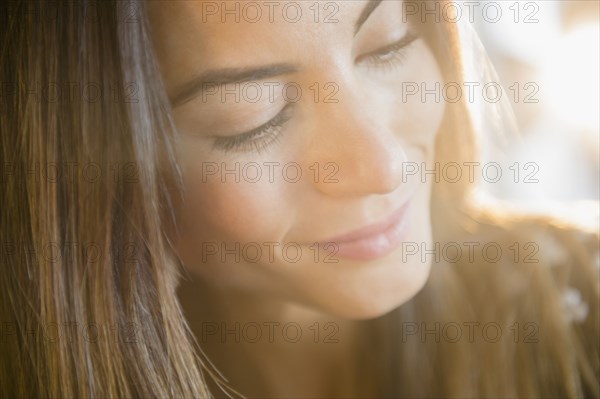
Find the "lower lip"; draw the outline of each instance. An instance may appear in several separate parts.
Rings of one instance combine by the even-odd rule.
[[[393,216],[395,218],[390,226],[380,232],[364,238],[347,242],[333,242],[336,246],[336,250],[332,250],[332,243],[322,243],[330,253],[332,258],[339,257],[354,260],[368,261],[380,258],[394,251],[404,240],[408,231],[409,225],[409,216],[410,202],[407,202],[397,214]]]

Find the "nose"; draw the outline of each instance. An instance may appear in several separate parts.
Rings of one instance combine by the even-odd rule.
[[[317,114],[316,122],[312,127],[313,140],[309,150],[311,168],[317,169],[313,183],[317,190],[329,196],[363,196],[373,194],[385,194],[395,191],[402,182],[403,164],[408,161],[399,133],[394,131],[388,122],[392,119],[385,115],[386,111],[357,99],[343,98],[337,103],[321,104],[313,109]]]

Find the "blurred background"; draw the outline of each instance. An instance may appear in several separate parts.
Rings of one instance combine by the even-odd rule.
[[[598,220],[598,201],[600,197],[600,81],[600,2],[595,0],[563,0],[527,1],[503,0],[499,1],[481,1],[470,24],[475,28],[496,70],[514,111],[520,138],[510,138],[499,153],[493,150],[486,155],[490,160],[503,159],[502,165],[511,165],[518,161],[521,175],[517,184],[512,178],[503,178],[497,183],[483,185],[484,191],[497,198],[509,200],[528,210],[564,212],[581,222],[595,224]],[[486,11],[490,18],[482,18],[482,11],[486,3],[496,3]],[[502,17],[495,22],[495,11],[499,5],[502,9]],[[534,173],[537,182],[527,183],[525,177]]]

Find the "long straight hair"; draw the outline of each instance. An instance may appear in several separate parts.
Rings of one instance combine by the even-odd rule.
[[[193,340],[175,294],[181,266],[171,246],[169,232],[176,231],[172,202],[181,195],[181,180],[173,150],[173,127],[148,32],[143,3],[110,1],[63,3],[29,2],[1,3],[0,74],[3,87],[0,121],[2,204],[0,211],[2,258],[0,277],[0,349],[0,395],[8,397],[209,397],[205,373],[220,381]],[[365,345],[374,360],[361,365],[377,374],[370,383],[365,372],[357,381],[358,386],[373,386],[380,396],[476,397],[481,396],[598,395],[598,292],[591,253],[599,238],[547,219],[515,218],[480,210],[468,204],[470,185],[442,184],[435,185],[431,207],[436,242],[458,237],[474,240],[487,236],[506,242],[516,240],[515,231],[527,239],[550,240],[548,246],[563,248],[566,255],[555,268],[552,259],[543,257],[538,265],[491,265],[484,259],[462,264],[435,264],[429,283],[413,300],[381,318],[365,323]],[[474,343],[401,342],[402,324],[442,321],[465,322],[490,319],[506,323],[535,320],[545,339],[539,344],[497,345]],[[464,103],[448,105],[444,125],[435,146],[439,162],[473,159],[476,153],[474,132]],[[461,79],[460,44],[451,24],[435,24],[428,37],[447,80]],[[586,322],[573,326],[561,310],[561,292],[572,281],[592,308]]]
[[[444,397],[467,398],[495,397],[600,398],[600,238],[598,232],[549,216],[537,216],[519,213],[500,203],[478,201],[475,185],[464,178],[455,183],[445,179],[433,185],[431,209],[435,254],[427,259],[433,259],[431,275],[423,289],[411,300],[383,317],[362,323],[364,353],[361,376],[374,375],[367,384],[366,391],[379,397],[434,398]],[[428,23],[426,39],[434,52],[446,82],[462,83],[475,80],[466,71],[476,70],[480,79],[497,82],[497,75],[482,47],[477,47],[476,38],[460,23],[442,21],[436,24]],[[479,162],[479,139],[468,105],[465,100],[446,104],[446,113],[436,143],[436,161],[441,165]],[[506,102],[488,105],[481,111],[494,121],[486,133],[510,140],[515,138],[514,118]],[[478,245],[478,250],[453,258],[440,256],[440,248],[467,245]],[[506,251],[498,260],[492,260],[480,248],[488,242]],[[439,1],[441,8],[452,1]]]
[[[164,93],[155,82],[158,76],[140,3],[108,1],[59,3],[22,1],[1,3],[1,77],[3,92],[0,120],[2,199],[1,217],[2,269],[0,276],[0,318],[3,328],[0,364],[0,397],[208,397],[202,363],[183,317],[175,292],[179,270],[165,233],[173,219],[169,196],[180,180],[175,166],[168,123],[160,105],[165,103]]]

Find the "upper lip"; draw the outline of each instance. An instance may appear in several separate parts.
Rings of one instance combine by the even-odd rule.
[[[385,220],[372,224],[344,234],[325,240],[318,242],[321,244],[332,243],[330,242],[339,243],[347,243],[357,241],[378,235],[386,231],[404,216],[409,203],[409,201],[407,201],[399,208],[394,211],[385,218]]]

